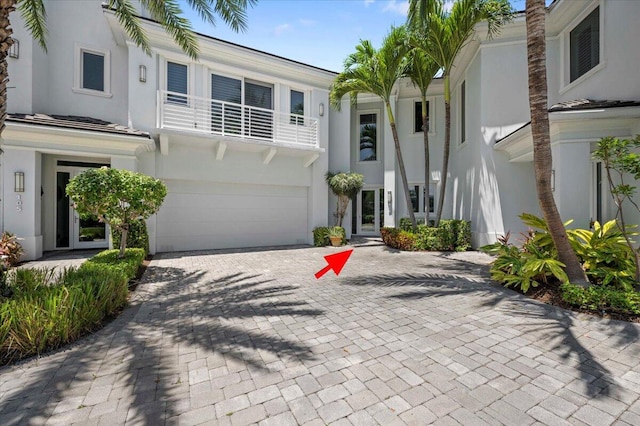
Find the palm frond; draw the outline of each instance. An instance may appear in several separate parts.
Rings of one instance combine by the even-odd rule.
[[[165,30],[185,53],[193,59],[197,59],[199,51],[197,39],[193,31],[189,20],[182,16],[182,11],[176,0],[141,0],[141,2],[150,13],[153,19],[159,22]]]
[[[148,39],[143,29],[135,7],[133,5],[129,0],[110,0],[108,4],[109,8],[113,10],[120,24],[131,39],[137,46],[141,47],[145,53],[150,54],[151,51]]]
[[[43,0],[19,0],[17,6],[19,10],[27,28],[33,37],[44,51],[47,52],[46,39],[47,33],[48,33],[46,25],[46,10]]]
[[[246,11],[247,7],[253,7],[257,2],[257,0],[216,0],[216,3],[214,7],[216,13],[236,32],[240,31],[244,32],[247,28],[247,16]],[[208,0],[190,0],[190,3],[198,1],[205,2]]]

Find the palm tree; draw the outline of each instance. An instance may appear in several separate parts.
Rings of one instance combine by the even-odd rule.
[[[408,53],[405,72],[405,76],[410,78],[414,85],[419,89],[421,96],[422,118],[422,123],[425,167],[424,174],[424,193],[425,225],[429,226],[430,198],[430,169],[429,126],[426,96],[427,90],[439,68],[439,65],[424,53],[424,50],[414,48]],[[416,42],[411,44],[418,44]]]
[[[546,67],[545,18],[546,13],[544,0],[526,0],[526,16],[529,94],[534,161],[534,169],[538,199],[542,213],[547,223],[549,233],[557,250],[559,260],[565,264],[565,270],[570,282],[584,285],[588,285],[588,280],[575,252],[569,242],[566,231],[556,206],[551,187],[552,157],[549,128]]]
[[[488,25],[488,36],[492,38],[496,34],[504,23],[511,19],[512,9],[508,0],[456,0],[450,12],[446,11],[443,0],[411,0],[409,5],[408,22],[411,31],[417,36],[413,39],[421,41],[417,48],[422,48],[425,54],[441,67],[444,84],[445,118],[445,136],[442,171],[441,186],[435,225],[438,226],[442,213],[446,189],[450,146],[451,112],[450,74],[457,56],[474,32],[475,26],[482,21],[486,21]]]
[[[408,182],[400,145],[393,111],[391,105],[391,98],[396,82],[403,76],[405,56],[408,49],[405,42],[407,35],[405,27],[396,27],[387,35],[380,49],[376,50],[369,41],[362,41],[356,48],[356,52],[352,53],[345,61],[345,68],[335,79],[332,85],[330,93],[330,102],[333,108],[340,110],[342,97],[349,93],[353,105],[357,104],[357,95],[363,93],[371,93],[381,98],[385,106],[394,141],[397,160],[402,180],[407,207],[414,231],[416,230],[416,221],[410,196]]]
[[[47,48],[46,41],[47,32],[46,23],[46,12],[44,0],[0,0],[0,136],[5,128],[8,72],[7,65],[7,54],[13,43],[11,36],[13,32],[10,26],[10,13],[18,9],[23,17],[27,28],[45,52]],[[148,10],[152,18],[158,22],[190,58],[196,59],[199,52],[197,40],[189,21],[182,16],[182,11],[177,0],[140,0],[141,4]],[[217,15],[235,31],[246,31],[246,8],[256,4],[258,0],[186,0],[190,7],[194,9],[205,22],[215,25]],[[131,0],[109,0],[107,5],[115,14],[118,20],[133,42],[150,55],[151,50],[148,38],[142,27],[141,21]]]

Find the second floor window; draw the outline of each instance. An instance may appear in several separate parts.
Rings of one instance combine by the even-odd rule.
[[[167,62],[167,92],[174,92],[167,95],[167,101],[171,103],[187,104],[187,100],[186,96],[177,95],[177,93],[188,95],[188,67],[187,65],[171,62]]]
[[[580,77],[599,64],[600,54],[600,50],[599,39],[600,35],[599,20],[599,7],[597,7],[579,24],[570,32],[570,81],[572,82]]]
[[[86,51],[82,51],[82,88],[104,92],[105,90],[105,55]]]
[[[414,105],[414,133],[423,133],[423,124],[422,105],[422,101],[417,101]],[[427,130],[429,130],[429,103],[427,100],[426,105],[427,116],[426,123]]]
[[[290,113],[293,114],[303,116],[304,114],[304,93],[296,90],[291,90],[290,95]],[[304,125],[304,117],[291,117],[291,123],[295,124]]]
[[[359,119],[359,161],[377,161],[377,114],[373,113],[366,113],[364,114],[360,114]]]

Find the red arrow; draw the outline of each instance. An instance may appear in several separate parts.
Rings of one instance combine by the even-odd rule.
[[[316,273],[315,276],[318,280],[319,279],[330,270],[333,270],[337,277],[338,276],[352,253],[354,249],[351,249],[337,253],[328,255],[324,257],[328,264],[327,266]]]

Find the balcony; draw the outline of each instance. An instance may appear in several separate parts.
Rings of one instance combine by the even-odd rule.
[[[236,141],[264,145],[281,146],[293,148],[312,149],[319,149],[318,130],[318,120],[310,117],[204,98],[192,96],[161,90],[158,94],[157,124],[159,129],[163,129],[188,132],[193,134],[217,136],[219,140],[230,141]]]

